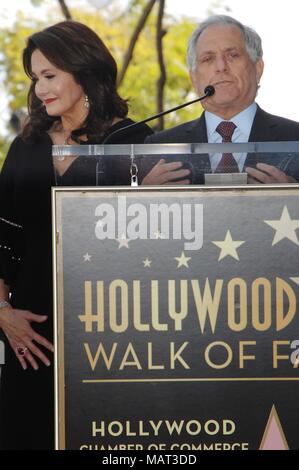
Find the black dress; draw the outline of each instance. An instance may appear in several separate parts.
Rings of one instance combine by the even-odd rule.
[[[46,133],[37,143],[32,144],[24,143],[20,137],[16,138],[10,148],[0,176],[0,276],[11,288],[11,303],[14,308],[29,310],[36,314],[48,315],[48,320],[43,324],[33,323],[33,328],[48,339],[53,341],[52,278],[51,204],[51,187],[57,185],[94,185],[94,172],[86,172],[82,179],[80,159],[75,160],[62,177],[56,178],[52,158],[52,141]],[[30,365],[24,372],[1,330],[0,339],[5,342],[5,364],[2,368],[0,391],[0,449],[54,449],[54,394],[53,357],[51,353],[39,346],[51,360],[51,366],[47,367],[37,359],[40,368],[36,372]],[[144,125],[132,129],[128,132],[120,132],[108,143],[143,143],[146,136],[153,133],[148,126]],[[133,123],[130,119],[126,119],[109,128],[109,133]],[[113,184],[129,184],[128,175],[119,175],[115,174]]]

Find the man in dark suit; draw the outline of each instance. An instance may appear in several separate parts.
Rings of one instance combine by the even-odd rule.
[[[207,85],[213,85],[216,93],[203,101],[204,112],[199,119],[185,123],[174,128],[158,133],[147,138],[145,143],[177,143],[200,142],[218,143],[225,142],[257,142],[299,140],[299,123],[270,114],[262,110],[255,101],[264,66],[261,39],[255,31],[230,17],[222,15],[217,15],[209,18],[194,31],[189,41],[187,57],[191,80],[198,95],[202,96]],[[264,163],[257,163],[247,154],[217,154],[209,157],[211,171],[218,173],[246,171],[251,179],[263,183],[286,183],[295,180],[275,166]],[[143,180],[143,184],[161,184],[173,182],[180,178],[179,184],[186,184],[190,182],[188,178],[190,170],[181,168],[181,162],[166,163],[162,158]]]

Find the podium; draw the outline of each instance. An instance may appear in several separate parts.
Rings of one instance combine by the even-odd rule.
[[[125,145],[109,145],[53,146],[53,157],[59,160],[72,160],[79,157],[80,175],[76,176],[75,181],[76,185],[108,186],[113,185],[131,185],[131,174],[136,172],[140,185],[143,179],[158,161],[163,158],[168,162],[181,161],[184,167],[190,170],[189,180],[191,184],[209,184],[219,180],[210,177],[215,175],[215,168],[223,153],[232,153],[238,162],[241,175],[244,171],[244,167],[256,167],[257,163],[266,163],[275,167],[284,172],[296,181],[299,181],[299,142],[266,142],[256,143],[250,143],[200,144],[196,143],[188,144],[147,144]],[[240,179],[234,177],[231,181],[239,184]],[[242,178],[242,184],[247,183]],[[224,179],[224,184],[228,180]]]
[[[53,208],[55,340],[56,447],[60,449],[194,452],[200,450],[298,449],[299,387],[298,361],[299,343],[298,306],[299,290],[298,256],[299,252],[299,184],[283,185],[240,185],[228,186],[190,185],[186,186],[54,187],[52,194]],[[168,144],[164,145],[53,147],[53,154],[63,156],[80,155],[82,159],[93,158],[98,184],[111,168],[108,158],[113,157],[130,170],[133,163],[137,165],[138,175],[145,173],[159,159],[184,158],[198,179],[207,174],[208,166],[200,166],[210,158],[210,153],[223,153],[223,144]],[[255,159],[274,162],[295,178],[299,143],[232,144],[233,152],[254,154]],[[197,165],[193,159],[194,155],[204,156]]]

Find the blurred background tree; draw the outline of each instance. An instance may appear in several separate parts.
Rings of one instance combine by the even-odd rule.
[[[189,78],[185,58],[187,41],[196,23],[185,17],[177,19],[161,11],[160,0],[130,0],[125,10],[118,10],[117,6],[106,15],[101,10],[93,11],[87,8],[72,9],[72,0],[57,0],[56,6],[42,15],[45,19],[37,20],[18,11],[12,25],[0,30],[0,71],[2,78],[1,86],[6,95],[10,118],[5,135],[0,136],[0,167],[6,154],[8,144],[19,131],[22,120],[26,114],[26,98],[30,81],[23,72],[21,56],[27,37],[32,33],[64,19],[74,19],[84,23],[96,31],[110,49],[117,61],[120,74],[119,90],[121,95],[129,100],[131,117],[138,121],[158,112],[163,108],[167,109],[189,100],[195,97]],[[164,127],[170,127],[199,116],[201,109],[199,104],[165,116]],[[161,74],[157,54],[157,18],[160,6],[160,45],[162,49],[166,75],[165,87],[161,90],[160,107],[157,107],[157,83]],[[31,0],[37,9],[43,7],[43,0]],[[153,121],[152,126],[155,130],[159,123]],[[142,15],[146,15],[144,21],[141,26]]]

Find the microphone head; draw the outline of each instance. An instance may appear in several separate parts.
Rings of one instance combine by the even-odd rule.
[[[215,89],[212,85],[208,85],[204,90],[204,92],[207,97],[211,96],[215,94]]]

